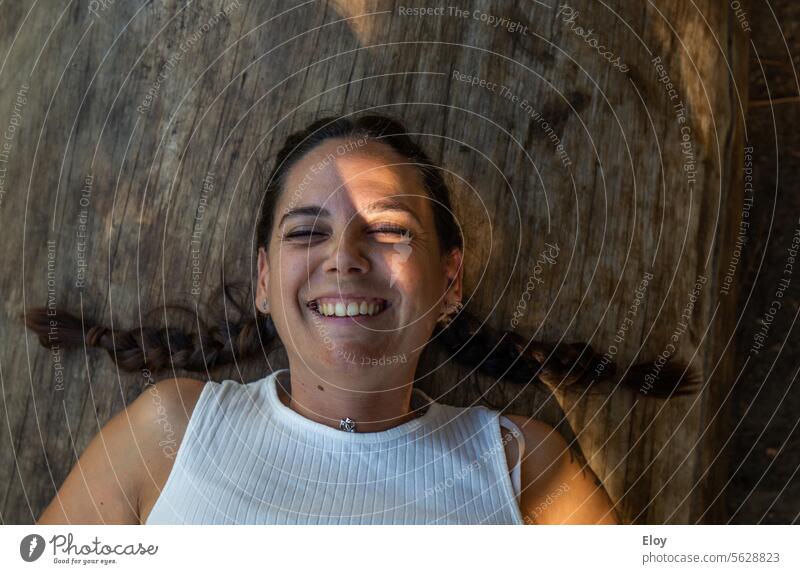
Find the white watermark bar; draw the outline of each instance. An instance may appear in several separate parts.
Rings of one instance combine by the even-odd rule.
[[[615,573],[653,571],[688,572],[799,572],[798,526],[704,526],[475,526],[150,526],[6,526],[0,527],[0,563],[4,572],[96,571],[141,573],[175,571],[234,572],[246,566],[261,566],[260,571],[322,572],[346,569],[355,572],[407,573],[410,569],[428,572],[576,571],[577,567],[600,571],[611,568]]]

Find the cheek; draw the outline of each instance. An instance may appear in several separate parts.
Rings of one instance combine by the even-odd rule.
[[[442,269],[422,261],[409,261],[398,274],[395,286],[402,296],[404,301],[404,306],[415,317],[420,317],[425,314],[435,313],[438,318],[437,309],[443,294],[443,282]]]
[[[406,277],[411,280],[429,279],[436,276],[441,270],[436,267],[434,259],[425,247],[415,243],[408,244],[398,243],[387,247],[383,251],[381,259],[388,270],[393,274],[399,277]]]
[[[284,260],[279,263],[277,273],[271,274],[269,289],[273,300],[287,310],[297,306],[299,299],[298,300],[300,290],[307,280],[306,270],[307,262],[305,258],[295,260],[284,257]]]

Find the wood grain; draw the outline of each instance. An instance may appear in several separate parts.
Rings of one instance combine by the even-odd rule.
[[[57,388],[54,354],[40,347],[14,317],[26,306],[46,305],[48,297],[48,240],[52,243],[53,295],[60,305],[120,329],[137,327],[140,315],[167,300],[204,304],[221,278],[248,281],[256,275],[252,236],[259,199],[255,160],[270,160],[287,134],[325,113],[348,113],[369,109],[402,118],[434,158],[450,172],[457,212],[466,234],[466,284],[469,308],[498,328],[508,329],[546,243],[560,247],[556,263],[544,265],[515,330],[530,338],[589,342],[601,354],[614,345],[621,372],[634,361],[654,360],[670,342],[699,275],[707,278],[674,353],[702,369],[707,385],[700,396],[668,401],[640,399],[621,391],[582,397],[558,392],[555,398],[476,375],[450,361],[423,383],[444,402],[466,406],[483,399],[555,425],[576,444],[605,485],[627,523],[683,523],[724,521],[718,489],[725,474],[726,398],[733,382],[731,337],[737,293],[720,294],[741,211],[742,114],[746,106],[747,41],[725,2],[573,2],[578,15],[571,24],[555,2],[466,2],[468,16],[404,17],[392,1],[249,2],[230,0],[211,3],[117,2],[92,14],[84,2],[66,4],[63,9],[13,2],[0,20],[1,54],[0,130],[11,120],[20,86],[29,85],[7,161],[0,215],[5,229],[2,338],[3,447],[0,456],[0,518],[5,523],[32,523],[101,425],[140,393],[146,377],[117,371],[105,353],[61,352],[61,388]],[[209,373],[182,373],[200,378],[252,380],[286,363],[281,353]],[[653,276],[622,341],[614,341],[646,272]],[[629,69],[622,72],[579,34],[582,25]],[[681,139],[681,127],[688,126],[695,174],[689,185]],[[652,61],[658,56],[675,87],[677,100],[671,100]],[[684,105],[686,124],[679,124],[674,104]],[[485,80],[473,87],[453,72]],[[494,27],[487,17],[507,20]]]

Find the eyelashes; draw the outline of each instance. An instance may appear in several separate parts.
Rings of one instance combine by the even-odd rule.
[[[367,232],[371,235],[380,234],[386,234],[395,236],[407,240],[411,240],[413,236],[412,232],[408,229],[404,227],[395,225],[382,225]],[[284,235],[282,240],[301,239],[310,240],[316,236],[323,237],[327,234],[311,229],[305,229],[303,230],[296,230]]]
[[[384,233],[393,234],[404,238],[411,239],[413,236],[410,230],[401,226],[391,225],[384,225],[379,228],[372,231],[369,233]]]

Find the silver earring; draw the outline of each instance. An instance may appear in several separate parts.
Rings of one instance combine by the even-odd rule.
[[[262,306],[261,304],[262,309],[265,313],[267,312],[268,304],[267,299],[263,299],[262,302]]]

